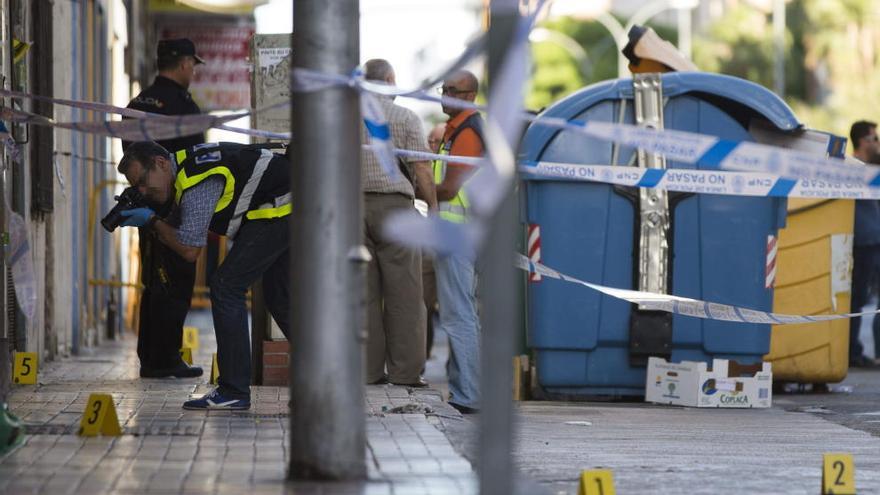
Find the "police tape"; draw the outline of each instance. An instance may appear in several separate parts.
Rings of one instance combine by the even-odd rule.
[[[592,165],[541,161],[543,162],[522,162],[518,169],[526,178],[548,178],[592,182],[634,187],[654,188],[677,192],[742,196],[832,199],[880,199],[880,188],[863,185],[812,179],[789,180],[775,175],[760,173],[689,169],[649,169],[626,166]]]
[[[154,119],[163,120],[173,119],[174,116],[153,113],[97,102],[51,97],[16,91],[0,89],[0,97],[5,97],[35,100],[88,111],[117,115],[132,119]],[[280,133],[269,131],[248,129],[219,124],[216,128],[235,133],[247,135],[254,137],[269,139],[289,139],[289,133]],[[268,108],[273,109],[288,106],[290,102],[283,102]],[[268,109],[264,109],[252,113],[259,113]],[[32,117],[43,117],[30,113]],[[234,115],[241,115],[240,112]]]
[[[530,273],[536,273],[542,276],[584,286],[614,298],[637,304],[642,308],[704,319],[745,323],[776,324],[798,324],[837,320],[880,313],[880,310],[857,313],[812,315],[791,315],[768,312],[730,305],[676,296],[613,288],[591,283],[566,275],[537,262],[530,261],[528,257],[516,252],[514,263],[516,267]]]
[[[17,109],[3,108],[2,113],[3,118],[14,122],[49,127],[66,129],[91,134],[119,138],[132,141],[149,140],[161,140],[201,133],[210,128],[215,127],[251,114],[247,112],[221,117],[209,115],[191,115],[160,118],[140,119],[129,119],[118,121],[89,121],[59,122],[47,117]]]
[[[92,157],[81,155],[75,153],[64,151],[57,151],[57,150],[52,153],[56,156],[59,156],[76,160],[107,165],[115,166],[117,164],[110,160]]]
[[[844,192],[858,186],[880,187],[880,168],[831,157],[820,156],[800,151],[747,141],[726,140],[715,136],[677,130],[644,128],[629,124],[607,122],[571,120],[523,113],[518,117],[532,125],[548,127],[563,131],[567,131],[661,155],[670,160],[701,166],[711,169],[759,173],[781,178],[777,183],[778,188],[795,190],[798,186],[791,181],[798,180],[817,181],[816,189],[820,189],[823,183],[842,192],[827,193],[847,197]],[[304,79],[324,77],[324,83],[330,83],[355,85],[366,91],[427,101],[458,109],[488,111],[486,106],[450,97],[432,95],[423,90],[405,91],[390,86],[362,84],[342,76],[332,76],[301,73],[299,77]],[[869,194],[857,193],[871,199]]]
[[[173,116],[147,113],[100,103],[44,97],[38,97],[42,100],[50,100],[59,104],[85,110],[122,115],[125,119],[119,121],[103,120],[60,122],[48,117],[27,111],[7,107],[0,110],[0,117],[18,123],[66,129],[84,133],[118,138],[131,141],[146,140],[162,140],[201,133],[211,128],[216,128],[260,138],[271,139],[289,139],[289,134],[262,130],[245,129],[226,125],[231,121],[288,106],[290,101],[281,102],[259,109],[249,110],[221,116],[209,114],[204,114]],[[38,95],[6,91],[20,96],[27,95],[35,99]]]
[[[593,165],[556,162],[532,162],[524,161],[517,167],[522,177],[528,179],[556,179],[611,184],[620,186],[654,188],[683,193],[765,197],[809,198],[822,199],[880,199],[880,188],[845,183],[806,179],[795,181],[768,174],[711,170],[685,169],[646,169],[628,166]],[[422,152],[410,150],[394,149],[396,155],[421,160],[454,162],[476,167],[482,166],[487,159],[483,158]]]
[[[499,67],[489,100],[489,106],[483,134],[487,158],[462,187],[467,194],[467,222],[450,222],[435,216],[424,217],[403,212],[390,216],[383,227],[383,233],[388,239],[415,248],[428,248],[439,254],[456,254],[469,258],[474,258],[482,245],[489,230],[488,226],[514,180],[516,171],[515,147],[523,122],[518,117],[523,111],[522,93],[528,73],[528,35],[547,2],[540,0],[531,15],[520,16],[515,25],[512,40],[500,62]],[[450,215],[458,214],[450,211]]]

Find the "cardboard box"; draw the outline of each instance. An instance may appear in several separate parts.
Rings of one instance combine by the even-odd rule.
[[[651,357],[648,362],[646,385],[646,401],[656,403],[694,407],[733,408],[767,408],[771,406],[772,396],[772,379],[771,364],[741,365],[736,362],[723,359],[714,359],[711,370],[705,362],[684,361],[680,363],[670,363],[661,358]]]

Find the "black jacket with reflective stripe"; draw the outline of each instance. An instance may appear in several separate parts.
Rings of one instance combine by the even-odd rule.
[[[175,199],[178,204],[184,192],[210,177],[224,178],[224,188],[209,226],[212,232],[234,238],[242,223],[255,211],[264,210],[259,218],[273,218],[290,214],[290,165],[286,156],[274,153],[264,147],[223,142],[202,144],[173,154],[178,166],[177,176],[175,180]],[[278,207],[288,205],[286,209]]]

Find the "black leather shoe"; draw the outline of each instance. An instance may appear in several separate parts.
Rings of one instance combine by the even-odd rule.
[[[203,376],[203,369],[198,366],[191,366],[184,364],[183,365],[169,368],[147,368],[142,366],[140,369],[140,377],[145,378],[166,378],[170,377],[179,378],[191,378]]]
[[[419,377],[418,381],[414,383],[401,383],[391,382],[392,385],[408,387],[417,388],[423,388],[428,387],[429,383],[423,379],[425,378]]]
[[[479,409],[477,409],[449,402],[448,404],[460,412],[461,414],[466,415],[475,414],[479,413]]]

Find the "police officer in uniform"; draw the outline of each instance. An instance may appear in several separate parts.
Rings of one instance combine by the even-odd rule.
[[[194,262],[188,261],[160,242],[152,230],[139,228],[142,282],[145,287],[141,301],[138,338],[138,354],[140,361],[140,376],[144,378],[197,377],[203,374],[202,368],[187,365],[179,355],[184,321],[190,308],[196,271]],[[157,48],[157,63],[158,73],[153,83],[129,103],[128,108],[163,115],[188,115],[202,112],[187,90],[195,75],[195,66],[204,62],[196,53],[195,46],[190,39],[168,39],[159,41]],[[160,145],[172,152],[204,143],[203,133],[159,141]],[[179,223],[179,215],[172,200],[163,205],[151,204],[152,208],[172,224]],[[123,151],[132,143],[123,141]]]

